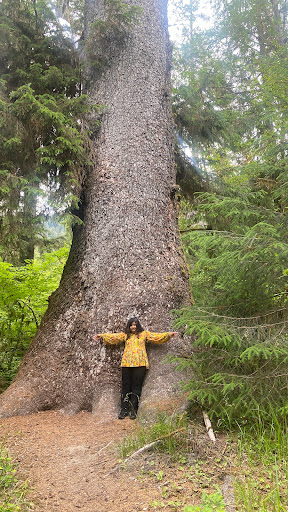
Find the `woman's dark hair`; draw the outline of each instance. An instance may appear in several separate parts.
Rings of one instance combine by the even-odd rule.
[[[128,320],[125,330],[125,332],[127,335],[127,339],[129,338],[131,334],[130,330],[130,326],[131,326],[134,321],[136,325],[136,333],[138,337],[139,333],[143,332],[144,329],[142,327],[137,317],[133,317]]]

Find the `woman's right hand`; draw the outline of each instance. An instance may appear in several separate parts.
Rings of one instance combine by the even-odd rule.
[[[96,341],[97,341],[101,339],[101,334],[96,334],[91,338]]]

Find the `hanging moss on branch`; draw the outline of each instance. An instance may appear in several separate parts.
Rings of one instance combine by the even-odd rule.
[[[116,41],[119,45],[123,45],[126,37],[133,28],[141,22],[141,16],[143,11],[142,7],[135,5],[129,5],[118,0],[108,0],[105,5],[105,14],[103,19],[96,19],[91,25],[88,38],[85,41],[85,56],[93,66],[101,68],[108,62],[107,47],[108,40],[109,42]]]

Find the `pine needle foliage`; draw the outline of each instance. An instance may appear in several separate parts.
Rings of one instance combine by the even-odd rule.
[[[211,0],[210,6],[214,16],[207,25],[196,23],[198,2],[186,6],[179,0],[181,14],[185,28],[181,44],[174,53],[173,104],[178,131],[193,151],[193,156],[202,172],[207,170],[215,176],[234,182],[258,178],[268,188],[273,187],[283,172],[283,187],[279,192],[279,199],[287,193],[285,174],[287,178],[287,62],[287,8],[285,0],[274,2],[267,0],[256,1],[226,0]],[[207,16],[202,10],[202,18]]]
[[[288,402],[288,284],[287,280],[288,246],[286,234],[286,216],[272,207],[273,200],[266,191],[253,191],[250,187],[234,188],[228,187],[224,193],[199,193],[197,208],[192,213],[188,203],[184,203],[180,226],[187,257],[191,270],[191,283],[196,305],[177,312],[176,327],[195,337],[192,355],[177,360],[180,369],[191,369],[189,380],[183,384],[183,389],[188,392],[192,402],[208,409],[210,415],[218,418],[219,423],[232,425],[249,421],[260,414],[268,421],[272,410],[279,415],[286,413]],[[200,220],[205,223],[201,230],[195,229]]]
[[[88,151],[89,147],[88,132],[85,128],[85,121],[92,107],[88,103],[88,98],[82,94],[81,69],[78,55],[73,41],[66,36],[62,27],[46,1],[18,0],[3,0],[0,4],[0,27],[1,31],[0,48],[0,162],[0,193],[1,255],[4,260],[16,264],[32,258],[37,239],[43,234],[43,224],[45,217],[51,214],[51,204],[54,211],[62,213],[78,205],[86,170],[89,164]]]

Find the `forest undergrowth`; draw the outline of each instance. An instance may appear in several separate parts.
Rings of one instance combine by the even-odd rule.
[[[175,414],[171,417],[160,416],[154,425],[147,426],[135,423],[131,434],[127,433],[122,441],[115,443],[107,442],[107,434],[104,445],[110,453],[112,468],[105,476],[106,485],[115,485],[115,470],[119,479],[138,481],[141,486],[142,510],[175,512],[225,512],[226,510],[270,512],[287,510],[288,503],[287,482],[287,448],[286,431],[276,424],[269,430],[258,422],[256,426],[232,432],[220,432],[215,429],[216,439],[215,445],[209,438],[200,416],[192,420],[187,414],[179,416]],[[4,512],[30,512],[35,508],[31,500],[31,483],[23,480],[23,465],[13,461],[2,445],[1,456],[0,508]],[[159,440],[151,449],[134,456],[135,452],[140,448]],[[58,437],[54,417],[53,426],[46,422],[43,426],[44,433],[52,428]],[[33,453],[41,455],[41,447],[34,437]],[[57,459],[48,461],[50,465],[48,471],[57,464]],[[32,497],[38,494],[34,479]],[[31,435],[32,423],[28,421],[29,427],[27,435]],[[46,442],[54,444],[56,439],[52,438]],[[61,450],[60,439],[55,450]],[[38,425],[43,420],[34,418]],[[41,471],[46,468],[42,460]],[[135,497],[131,494],[131,507]],[[14,441],[22,434],[18,432]],[[91,429],[91,424],[88,429],[91,438]],[[72,420],[62,420],[66,424]],[[75,445],[74,435],[71,445]]]
[[[29,485],[27,481],[22,481],[21,477],[18,477],[17,472],[18,466],[12,459],[5,447],[4,442],[0,448],[0,508],[1,512],[28,512],[33,509],[32,503],[28,500],[27,495],[29,491]]]
[[[286,483],[288,474],[287,468],[288,445],[285,424],[280,424],[274,417],[274,422],[268,427],[262,423],[260,417],[256,424],[224,432],[217,432],[215,446],[210,440],[201,423],[201,415],[196,421],[189,419],[188,415],[173,418],[159,418],[157,423],[149,427],[143,426],[134,434],[129,436],[119,445],[120,461],[124,466],[128,464],[130,456],[142,447],[159,440],[154,448],[160,462],[155,473],[153,458],[151,465],[140,471],[140,478],[145,477],[157,478],[159,482],[164,483],[159,494],[159,500],[150,503],[151,508],[157,510],[178,510],[182,512],[224,512],[230,503],[233,508],[228,510],[237,510],[241,512],[250,512],[254,511],[265,512],[271,511],[284,512],[288,506],[288,493]],[[201,495],[201,504],[189,504],[189,498],[182,493],[187,481],[192,482],[195,495]],[[175,482],[165,482],[165,466],[168,458],[175,466]],[[233,491],[227,496],[223,490],[223,483],[228,476],[233,483]],[[178,498],[173,503],[172,495],[175,499],[175,489],[178,489]]]

